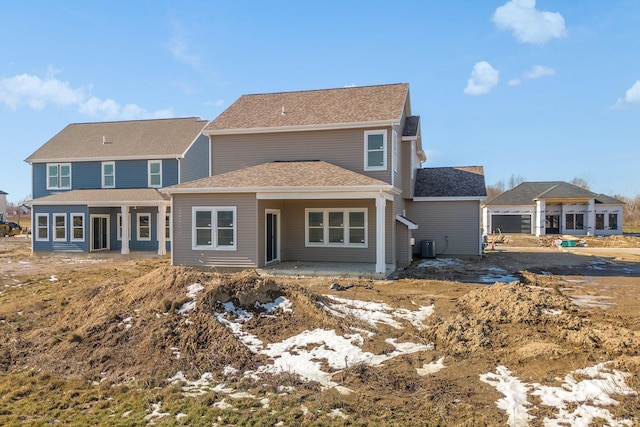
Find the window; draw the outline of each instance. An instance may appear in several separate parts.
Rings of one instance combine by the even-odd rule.
[[[192,245],[193,249],[228,250],[236,250],[236,207],[193,207],[192,216],[193,226]]]
[[[596,224],[595,228],[598,230],[604,230],[605,226],[604,225],[604,214],[596,214],[595,217]]]
[[[36,241],[49,241],[49,218],[48,214],[36,214]]]
[[[365,152],[365,156],[364,160],[365,164],[365,170],[369,171],[378,170],[386,170],[386,130],[378,130],[376,131],[365,131],[364,144]]]
[[[568,229],[576,230],[580,230],[584,229],[584,214],[566,214],[566,223],[565,228]]]
[[[47,189],[71,189],[71,163],[61,163],[59,164],[47,164]]]
[[[67,218],[66,214],[53,214],[54,229],[53,240],[56,241],[66,241],[66,218]]]
[[[165,237],[167,241],[170,241],[171,239],[171,214],[169,213],[168,212],[165,216]]]
[[[609,218],[608,219],[609,223],[608,223],[610,231],[611,230],[617,230],[618,228],[618,214],[609,214]]]
[[[85,241],[84,234],[84,214],[71,214],[71,224],[72,228],[71,237],[71,241]]]
[[[115,162],[102,162],[102,188],[115,188]]]
[[[367,228],[366,209],[326,209],[322,210],[312,209],[306,209],[306,246],[332,246],[363,247],[367,247]]]
[[[148,163],[148,170],[149,174],[148,179],[148,186],[158,188],[162,186],[162,161],[154,161],[150,160]]]
[[[139,241],[151,241],[151,214],[147,213],[142,213],[137,216],[138,221],[137,222],[137,235]]]

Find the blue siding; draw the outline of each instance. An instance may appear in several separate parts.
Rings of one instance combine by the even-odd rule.
[[[128,161],[118,161],[115,166],[116,172],[116,188],[148,188],[148,160],[130,160]],[[178,183],[178,161],[175,159],[166,159],[162,161],[162,185],[165,186],[173,185]]]
[[[49,239],[46,241],[40,241],[36,239],[37,233],[37,227],[34,227],[32,237],[34,246],[34,251],[63,251],[86,252],[89,250],[89,212],[86,206],[33,206],[34,220],[37,214],[47,214],[48,218],[49,234]],[[84,214],[84,241],[71,241],[72,229],[71,214]],[[54,214],[64,214],[66,217],[66,235],[64,241],[54,241]]]
[[[179,183],[178,178],[178,159],[164,159],[162,163],[162,186],[164,187],[177,184]]]
[[[72,169],[72,189],[92,189],[101,188],[101,162],[78,162],[72,164],[71,171]]]
[[[46,164],[40,163],[36,163],[32,165],[32,195],[34,199],[37,198],[46,196],[50,194],[46,189]]]
[[[180,175],[181,173],[181,183],[207,177],[209,176],[209,138],[201,134],[187,152],[181,162]]]

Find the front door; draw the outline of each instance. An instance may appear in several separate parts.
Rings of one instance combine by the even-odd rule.
[[[91,251],[109,250],[109,216],[105,215],[91,215]]]
[[[265,263],[268,263],[280,260],[280,216],[278,210],[267,210],[266,213],[265,227],[266,233],[265,239],[266,244]]]
[[[545,234],[559,234],[560,232],[560,216],[558,215],[547,215],[545,218]]]

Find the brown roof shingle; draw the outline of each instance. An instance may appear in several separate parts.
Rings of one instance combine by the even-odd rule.
[[[357,186],[383,186],[388,187],[387,183],[337,166],[323,161],[301,161],[297,162],[271,162],[258,165],[168,187],[164,189],[168,191],[184,189],[238,189],[274,187],[334,187]]]
[[[486,189],[484,175],[484,171],[482,166],[469,166],[467,167],[449,167],[425,168],[417,170],[414,197],[486,197]]]
[[[29,205],[49,204],[107,204],[117,206],[124,204],[136,203],[142,205],[152,205],[161,203],[169,200],[168,196],[159,192],[157,189],[149,188],[144,188],[140,189],[96,189],[74,190],[54,194],[35,199],[29,202]]]
[[[205,131],[220,132],[227,130],[309,126],[331,124],[335,125],[344,124],[400,120],[408,94],[409,85],[405,83],[384,85],[340,88],[319,90],[243,95],[230,106],[206,127]]]
[[[185,118],[85,123],[70,124],[47,142],[25,160],[30,163],[48,161],[70,161],[78,159],[103,159],[116,160],[120,158],[176,158],[182,156],[187,149],[202,131],[208,121],[195,117]]]

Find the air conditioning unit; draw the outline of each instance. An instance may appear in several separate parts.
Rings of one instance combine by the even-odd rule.
[[[422,240],[421,243],[421,257],[426,258],[435,258],[436,256],[435,245],[435,241],[433,240]]]

